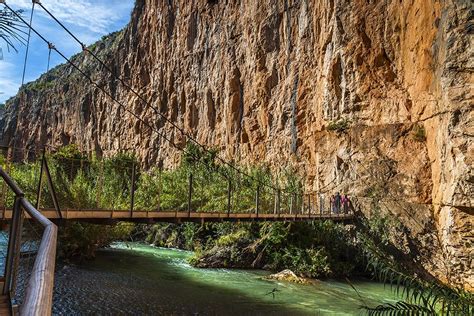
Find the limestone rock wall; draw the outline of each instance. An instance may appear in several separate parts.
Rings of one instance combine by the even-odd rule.
[[[156,111],[148,107],[101,68],[90,56],[82,54],[73,59],[97,82],[119,99],[131,110],[158,128],[181,147],[187,140],[157,113],[157,111],[207,145],[218,147],[222,156],[242,164],[255,162],[271,164],[275,170],[292,165],[301,171],[308,192],[330,192],[338,190],[359,198],[364,212],[372,213],[374,205],[364,202],[367,197],[382,200],[378,207],[397,216],[409,228],[409,238],[415,242],[413,255],[429,273],[448,282],[474,287],[473,212],[474,193],[473,46],[473,8],[470,0],[352,0],[240,0],[138,0],[129,25],[123,31],[96,44],[94,48],[115,72],[121,75],[155,107]],[[77,143],[83,150],[108,155],[131,147],[148,167],[162,161],[167,167],[178,163],[179,153],[165,139],[152,132],[67,66],[59,66],[29,86],[8,104],[7,112],[3,120],[5,138],[13,135],[18,117],[16,146],[36,147]]]

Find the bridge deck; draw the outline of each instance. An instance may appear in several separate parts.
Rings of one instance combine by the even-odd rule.
[[[63,220],[86,220],[113,219],[126,221],[131,220],[160,221],[182,222],[191,221],[197,222],[212,221],[293,221],[326,220],[342,221],[354,219],[354,214],[290,214],[286,213],[278,214],[265,214],[245,213],[235,213],[199,212],[191,212],[149,211],[135,210],[132,212],[128,210],[101,210],[97,209],[83,210],[77,210],[67,209],[61,211]],[[60,219],[59,215],[55,210],[45,209],[40,212],[50,219]],[[10,209],[3,212],[3,219],[11,219],[12,213]]]

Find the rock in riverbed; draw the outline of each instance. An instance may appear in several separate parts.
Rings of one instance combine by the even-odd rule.
[[[305,278],[299,277],[292,271],[288,269],[283,270],[283,271],[264,277],[264,279],[269,280],[274,280],[291,282],[301,284],[309,284],[310,282],[311,281]]]

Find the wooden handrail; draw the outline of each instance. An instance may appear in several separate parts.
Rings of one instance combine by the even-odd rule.
[[[23,197],[20,202],[27,213],[44,227],[43,235],[41,241],[29,280],[23,305],[19,308],[22,315],[51,315],[52,309],[52,301],[54,282],[54,277],[57,235],[57,226],[54,224],[36,209]]]
[[[20,213],[22,208],[36,221],[44,227],[44,229],[40,244],[26,290],[26,294],[20,309],[20,315],[51,315],[52,311],[52,301],[54,282],[55,258],[56,254],[57,234],[57,226],[37,210],[24,196],[23,192],[12,178],[0,167],[0,175],[15,194],[21,206],[16,210]],[[12,253],[7,255],[14,255]]]

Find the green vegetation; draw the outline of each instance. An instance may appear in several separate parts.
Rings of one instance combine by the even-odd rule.
[[[200,267],[216,267],[263,268],[275,271],[290,269],[299,275],[312,278],[321,277],[339,277],[363,273],[365,265],[361,251],[351,242],[353,233],[341,225],[329,222],[294,223],[271,222],[261,223],[242,223],[237,225],[232,223],[209,223],[201,225],[193,224],[176,225],[166,224],[156,224],[148,233],[146,241],[159,246],[183,248],[196,251],[191,263]]]
[[[123,210],[130,209],[132,185],[132,173],[135,168],[135,200],[134,208],[142,210],[183,211],[187,210],[188,204],[189,180],[192,175],[192,192],[191,209],[202,212],[217,211],[223,212],[227,211],[229,181],[232,189],[231,208],[233,212],[255,212],[255,195],[258,187],[260,192],[259,207],[261,212],[273,212],[275,191],[272,187],[285,187],[286,191],[282,193],[281,209],[289,209],[290,198],[284,198],[284,195],[300,194],[302,190],[301,180],[292,169],[285,170],[279,175],[273,174],[267,165],[249,167],[244,170],[250,177],[239,174],[231,167],[219,165],[215,162],[217,151],[205,152],[195,145],[189,145],[183,155],[181,164],[175,169],[165,170],[155,167],[145,171],[140,169],[137,160],[133,155],[122,153],[110,158],[100,159],[83,155],[75,145],[69,145],[46,157],[61,208]],[[31,201],[35,201],[41,162],[37,160],[10,164],[10,173],[23,189]],[[45,182],[43,182],[40,206],[49,208],[53,207],[51,196]],[[5,166],[6,162],[5,157],[0,157],[0,163]],[[300,207],[301,201],[295,201],[295,209]],[[9,205],[14,202],[11,195],[8,201]]]
[[[415,124],[412,129],[412,133],[414,140],[418,141],[419,142],[424,142],[426,139],[426,133],[425,129],[422,125],[418,124]]]
[[[129,240],[135,229],[135,224],[122,222],[115,225],[99,225],[77,222],[73,222],[60,227],[59,232],[58,255],[61,257],[66,259],[83,260],[94,258],[97,249],[108,246],[111,242],[119,240]]]
[[[159,246],[172,247],[194,250],[196,255],[190,262],[199,267],[217,267],[262,268],[276,271],[291,269],[300,276],[311,277],[340,277],[371,274],[383,282],[389,283],[407,299],[401,302],[366,309],[372,314],[402,314],[408,310],[429,313],[440,310],[456,314],[472,314],[472,294],[431,281],[423,281],[409,266],[405,265],[394,244],[397,238],[391,235],[390,231],[403,231],[401,224],[392,219],[375,214],[370,221],[360,223],[361,227],[347,227],[332,222],[290,223],[208,223],[201,225],[188,223],[180,225],[162,224],[151,226],[139,226],[122,224],[114,226],[99,226],[82,223],[74,223],[60,229],[59,255],[83,259],[93,257],[95,249],[108,245],[113,240],[129,238],[131,234],[142,234],[142,239]],[[229,180],[232,185],[232,211],[253,212],[256,187],[260,185],[261,212],[273,211],[274,192],[261,185],[265,184],[287,188],[289,194],[302,192],[301,179],[290,168],[279,175],[274,175],[266,165],[250,167],[245,170],[251,177],[241,177],[232,169],[215,163],[216,151],[204,152],[196,146],[188,145],[180,165],[174,170],[162,170],[155,168],[145,171],[137,167],[137,159],[131,155],[124,153],[105,159],[84,156],[75,145],[69,145],[46,157],[62,209],[71,208],[117,209],[129,210],[131,200],[132,174],[135,165],[136,192],[135,197],[135,209],[156,210],[187,210],[188,185],[191,173],[193,180],[192,209],[202,211],[225,211],[227,207],[227,191]],[[15,179],[31,201],[35,203],[40,167],[40,160],[7,165],[6,159],[0,156],[0,162]],[[47,186],[43,185],[41,206],[52,208],[53,204]],[[10,193],[7,197],[7,205],[13,205],[13,197]],[[378,188],[372,188],[375,196]]]
[[[397,256],[393,248],[393,238],[390,234],[388,227],[395,231],[402,231],[401,223],[394,219],[375,214],[372,219],[364,222],[365,230],[358,231],[357,238],[360,242],[360,248],[363,249],[368,269],[377,280],[390,285],[393,290],[404,299],[392,304],[388,303],[373,307],[361,306],[371,315],[472,315],[474,311],[474,295],[462,289],[451,287],[434,280],[424,280],[412,269],[405,264],[401,257]]]
[[[202,225],[186,223],[182,225],[158,224],[148,229],[146,241],[158,246],[183,248],[196,251],[190,263],[199,267],[263,268],[275,271],[290,269],[300,276],[317,278],[334,277],[338,278],[359,275],[370,276],[389,285],[404,300],[374,307],[367,307],[361,297],[361,306],[370,315],[469,315],[473,314],[474,298],[472,294],[457,288],[453,288],[435,281],[425,281],[406,264],[393,248],[394,239],[400,238],[395,233],[402,231],[401,223],[395,219],[381,215],[375,211],[371,219],[362,222],[357,229],[346,227],[332,222],[294,223],[243,223],[239,224],[225,223],[207,223]]]
[[[362,306],[371,315],[472,315],[474,312],[474,294],[460,288],[456,288],[434,281],[425,281],[415,274],[412,274],[395,260],[388,258],[382,254],[378,248],[369,248],[375,246],[372,244],[365,249],[371,254],[369,257],[369,266],[378,280],[390,285],[394,291],[405,299],[392,304],[383,304],[373,308]]]
[[[54,82],[50,81],[46,81],[39,79],[28,84],[26,88],[32,91],[37,92],[41,92],[45,90],[52,89],[50,88],[54,87]]]
[[[135,167],[135,188],[134,209],[140,210],[183,211],[187,210],[189,184],[190,174],[193,179],[192,209],[203,212],[212,211],[226,212],[227,208],[227,199],[229,180],[233,191],[231,203],[232,211],[255,212],[255,194],[257,186],[260,185],[260,212],[273,212],[275,192],[262,184],[286,186],[291,194],[301,192],[301,182],[297,175],[290,170],[285,170],[281,176],[275,176],[267,166],[250,167],[245,170],[252,178],[239,175],[232,168],[219,166],[215,163],[216,151],[204,152],[196,146],[188,145],[180,165],[174,170],[162,170],[155,168],[145,171],[140,169],[134,156],[123,152],[111,158],[99,159],[83,155],[75,145],[68,145],[46,156],[59,204],[62,209],[84,209],[129,210],[131,205],[132,175]],[[41,164],[39,159],[13,163],[7,163],[5,156],[0,156],[0,162],[24,191],[28,199],[35,204]],[[70,233],[64,236],[73,237],[78,230],[91,237],[89,241],[66,247],[63,252],[76,257],[78,252],[73,249],[84,249],[84,245],[96,240],[95,244],[102,245],[108,241],[92,227],[82,225],[69,227]],[[40,208],[54,208],[53,200],[45,179],[43,179]],[[7,194],[6,201],[7,205],[13,205],[13,194]],[[92,252],[85,249],[86,257]],[[190,236],[194,234],[192,230],[187,231]],[[190,243],[191,239],[187,238],[185,243]],[[295,202],[295,208],[300,207]]]
[[[187,210],[189,183],[192,174],[193,188],[191,206],[195,211],[218,211],[225,212],[227,208],[227,198],[229,182],[232,188],[232,196],[231,205],[232,211],[245,212],[253,212],[255,208],[255,193],[258,185],[260,192],[260,212],[273,211],[275,192],[270,186],[280,185],[287,188],[287,194],[300,193],[302,189],[301,182],[298,176],[290,170],[285,170],[281,176],[274,175],[267,166],[250,167],[245,170],[251,178],[237,174],[232,168],[219,166],[215,163],[216,152],[206,153],[195,146],[189,145],[180,165],[172,170],[161,170],[157,167],[144,171],[139,169],[137,159],[131,155],[124,153],[105,159],[89,158],[80,153],[76,146],[70,144],[53,154],[46,156],[61,208],[102,209],[129,209],[131,201],[132,172],[135,167],[135,209],[148,210],[158,210],[183,211]],[[38,161],[11,164],[11,174],[23,189],[31,200],[35,202],[40,165]],[[53,207],[52,201],[47,186],[44,185],[41,203],[42,207]],[[0,161],[5,165],[5,158],[0,157]],[[282,209],[290,206],[282,204]],[[14,202],[12,196],[8,203]]]
[[[346,119],[340,119],[338,120],[329,122],[328,127],[327,125],[327,130],[332,131],[340,132],[344,132],[346,130],[350,127],[350,120]]]

